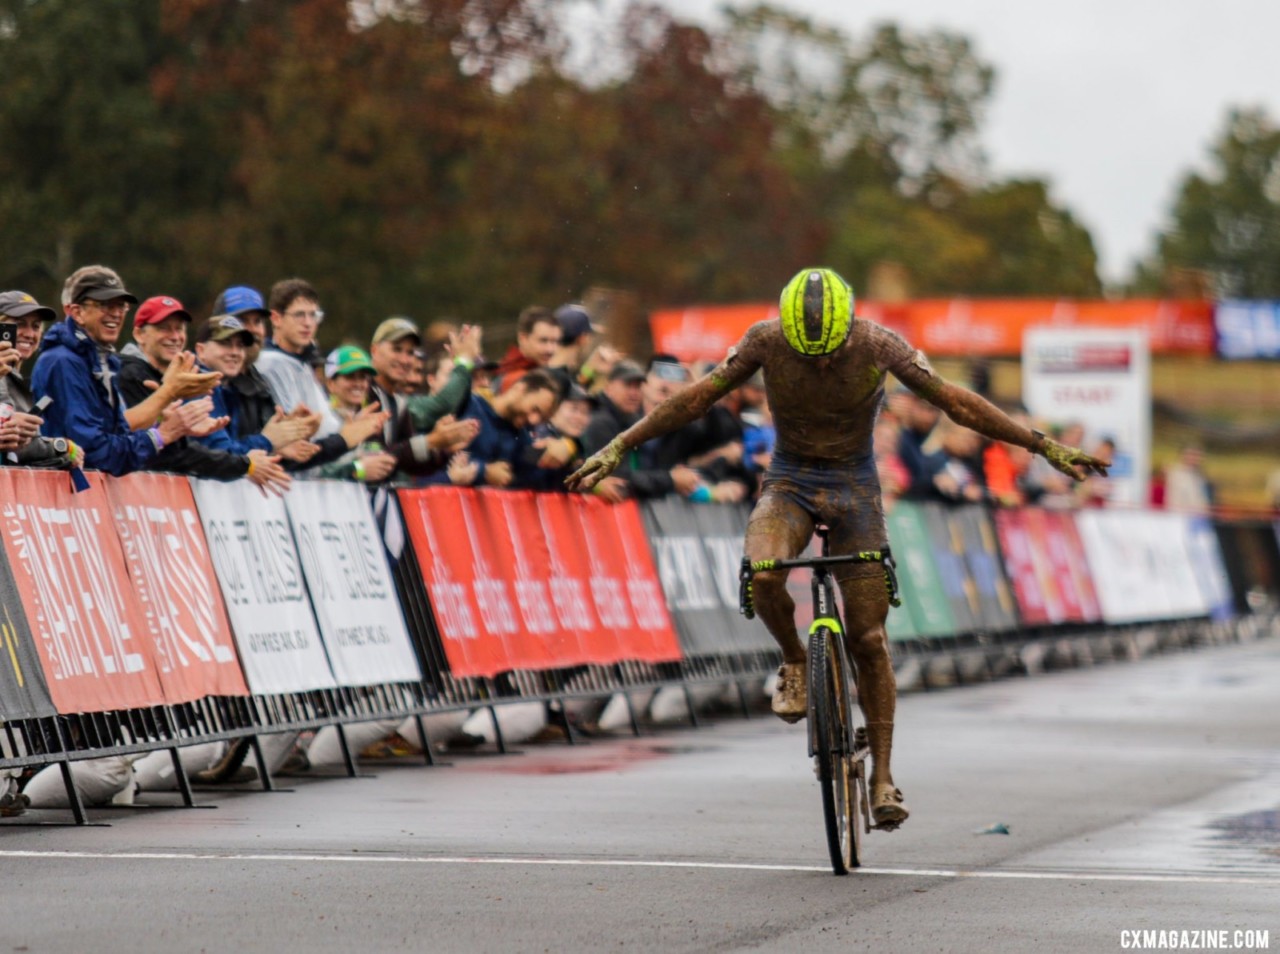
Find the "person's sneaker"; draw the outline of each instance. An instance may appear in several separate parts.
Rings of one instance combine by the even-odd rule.
[[[422,750],[411,743],[398,733],[372,743],[359,753],[359,758],[363,760],[382,760],[412,756],[423,755]]]
[[[904,803],[901,791],[892,784],[877,786],[871,798],[871,811],[874,827],[888,831],[896,830],[909,816],[909,812]]]
[[[777,683],[772,700],[771,707],[774,714],[788,723],[795,723],[807,716],[807,663],[784,663],[779,667]]]
[[[26,794],[16,791],[16,787],[0,786],[4,791],[0,796],[0,818],[13,817],[23,814],[31,802]]]

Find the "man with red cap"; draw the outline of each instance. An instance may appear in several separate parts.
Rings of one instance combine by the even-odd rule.
[[[188,328],[192,318],[180,301],[171,296],[157,296],[148,299],[139,306],[133,325],[134,342],[122,349],[119,383],[121,393],[128,405],[133,406],[145,401],[162,384],[166,371],[175,360],[184,359]],[[146,468],[224,480],[246,477],[262,488],[281,493],[288,489],[290,478],[280,465],[279,458],[261,450],[252,450],[245,454],[236,454],[208,447],[198,441],[182,438],[162,449]],[[217,418],[217,422],[225,425],[226,418]]]

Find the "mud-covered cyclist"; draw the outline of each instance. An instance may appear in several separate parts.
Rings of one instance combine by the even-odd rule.
[[[746,531],[744,552],[749,560],[791,559],[801,554],[819,523],[828,525],[831,555],[883,548],[888,542],[872,443],[874,424],[883,402],[887,373],[965,427],[1042,455],[1057,469],[1079,480],[1110,465],[1020,424],[980,396],[937,375],[924,355],[891,330],[855,316],[853,289],[831,269],[816,268],[800,271],[782,291],[779,318],[755,323],[710,374],[663,403],[589,459],[566,482],[587,491],[616,468],[627,451],[701,417],[721,397],[761,370],[777,433],[776,449]],[[857,669],[858,697],[865,716],[872,757],[871,804],[874,823],[892,829],[907,818],[908,812],[890,766],[896,689],[885,628],[889,600],[880,564],[845,565],[837,574],[845,606],[847,644]],[[758,614],[780,646],[783,660],[771,708],[783,720],[794,723],[806,714],[806,654],[794,623],[794,604],[785,587],[785,572],[757,574],[753,590]]]

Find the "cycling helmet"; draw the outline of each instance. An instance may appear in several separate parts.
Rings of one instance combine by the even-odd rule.
[[[822,356],[832,353],[844,343],[850,331],[854,314],[854,297],[852,289],[838,274],[826,267],[801,270],[784,288],[780,300],[780,319],[786,340],[797,352],[809,356]]]

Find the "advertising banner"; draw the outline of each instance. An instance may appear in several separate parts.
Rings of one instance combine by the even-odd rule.
[[[952,506],[931,502],[920,505],[927,529],[934,563],[949,604],[958,633],[970,633],[983,628],[976,584],[970,573],[965,557],[964,540],[958,524],[953,524],[949,518]]]
[[[1110,623],[1141,621],[1207,615],[1209,608],[1204,602],[1191,561],[1186,520],[1183,515],[1157,512],[1092,510],[1080,512],[1075,519],[1085,548],[1104,619]]]
[[[958,631],[946,591],[934,560],[924,511],[919,505],[899,500],[886,515],[891,546],[898,569],[898,578],[904,607],[910,614],[915,635],[926,637],[955,636]]]
[[[986,508],[978,505],[951,507],[948,517],[953,526],[958,524],[963,539],[964,555],[968,570],[978,595],[979,615],[983,629],[994,632],[1010,630],[1018,625],[1017,608],[1012,588],[1003,568],[996,533]]]
[[[968,299],[959,298],[897,302],[857,301],[857,317],[877,322],[903,335],[909,342],[935,357],[999,356],[1012,357],[1022,354],[1026,332],[1043,325],[1065,330],[1081,328],[1136,330],[1146,335],[1155,354],[1213,355],[1215,344],[1215,310],[1212,302],[1150,299],[1077,301],[1049,299]],[[754,322],[778,317],[777,301],[721,306],[694,306],[654,311],[649,318],[655,351],[674,354],[686,361],[702,360],[719,361]],[[1248,355],[1275,341],[1271,315],[1259,308],[1244,321],[1235,319],[1224,337],[1223,322],[1219,317],[1218,341],[1244,342],[1234,346]]]
[[[67,473],[0,467],[0,510],[8,561],[54,706],[62,713],[90,712],[156,705],[166,701],[155,668],[152,645],[133,588],[100,473],[89,474],[89,490],[73,494]]]
[[[133,595],[153,645],[154,661],[167,700],[173,702],[191,701],[209,695],[247,695],[247,690],[202,527],[189,484],[186,478],[142,472],[106,482],[107,495],[134,588]]]
[[[249,689],[258,694],[296,692],[335,687],[336,683],[316,623],[284,502],[275,496],[265,497],[248,481],[223,482],[191,478],[191,484]]]
[[[681,657],[635,504],[611,506],[593,498],[570,495],[432,487],[399,492],[405,524],[424,578],[451,671],[457,676],[488,676],[515,668],[549,668],[632,659],[660,661]]]
[[[1057,582],[1064,604],[1065,622],[1096,622],[1102,620],[1102,612],[1090,571],[1083,543],[1080,537],[1073,513],[1060,511],[1029,511],[1038,514],[1044,526],[1043,543],[1050,571]]]
[[[1028,510],[997,510],[993,516],[1004,560],[1004,565],[1013,584],[1021,619],[1024,625],[1041,626],[1062,621],[1067,614],[1057,584],[1044,553],[1043,535],[1044,531],[1044,519],[1028,518],[1030,514],[1043,512]]]
[[[51,716],[56,714],[44,677],[18,588],[4,547],[0,547],[0,721]]]
[[[1187,537],[1191,561],[1201,593],[1203,606],[1212,619],[1227,619],[1233,615],[1233,596],[1231,584],[1227,574],[1219,541],[1209,517],[1195,515],[1186,515]]]
[[[1214,313],[1217,353],[1222,358],[1239,360],[1280,359],[1280,301],[1262,300],[1225,300],[1217,302]]]
[[[749,506],[693,504],[675,495],[644,502],[642,512],[667,602],[686,655],[773,649],[777,645],[760,621],[748,621],[739,613],[739,571]]]
[[[314,481],[295,482],[285,500],[310,598],[335,679],[342,685],[355,686],[420,680],[421,672],[404,623],[382,544],[364,487],[352,481]]]
[[[1147,503],[1150,466],[1151,413],[1150,350],[1146,333],[1140,330],[1040,327],[1027,330],[1023,351],[1023,402],[1033,415],[1059,426],[1078,422],[1085,428],[1084,448],[1091,451],[1103,439],[1114,443],[1108,482],[1111,502],[1140,507]]]

